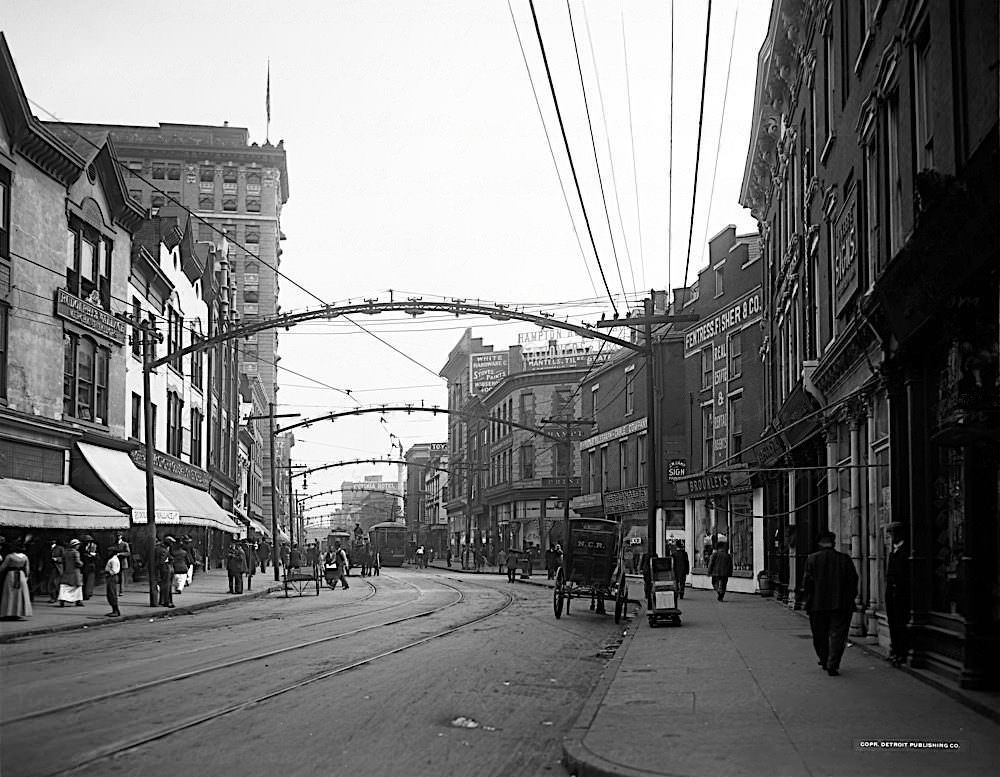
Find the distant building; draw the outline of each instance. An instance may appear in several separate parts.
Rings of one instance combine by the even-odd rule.
[[[423,544],[425,540],[424,533],[426,529],[426,482],[428,474],[434,470],[431,460],[439,458],[442,453],[446,453],[448,443],[417,443],[406,450],[403,457],[406,462],[404,485],[404,518],[411,541]]]

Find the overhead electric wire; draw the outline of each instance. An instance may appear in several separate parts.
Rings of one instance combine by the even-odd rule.
[[[283,278],[296,287],[325,306],[329,304],[322,298],[279,270],[277,266],[263,259],[244,245],[226,235],[224,231],[201,216],[152,182],[128,167],[119,159],[118,166],[127,173],[145,183],[183,210],[190,216],[216,233],[226,238],[228,242],[244,251],[250,256],[275,272],[277,276]],[[436,372],[375,334],[346,314],[344,318],[398,354],[436,376]],[[43,106],[29,99],[31,103],[51,117],[57,123],[67,129],[96,150],[100,150],[100,146],[82,133],[72,124],[64,121]]]
[[[579,76],[582,95],[598,180],[602,203],[605,214],[613,256],[616,266],[620,283],[622,288],[623,296],[627,293],[624,284],[611,222],[596,145],[583,72],[571,7],[570,0],[566,0],[567,13],[569,18],[571,34]],[[633,291],[636,287],[634,275],[634,271],[631,276]]]
[[[645,268],[643,238],[641,224],[641,208],[637,172],[637,160],[635,146],[635,136],[633,122],[633,116],[631,96],[628,51],[627,47],[624,11],[624,4],[621,8],[621,20],[626,92],[629,122],[629,129],[631,144],[633,175],[635,194],[637,226],[639,244],[640,262],[643,281],[645,285]]]
[[[566,190],[565,183],[561,173],[541,106],[537,91],[511,4],[508,0],[508,6],[525,67],[538,113],[541,121],[547,144],[559,182],[560,187],[570,220],[573,231],[591,286],[594,290],[595,295],[598,294],[582,243]]]
[[[683,287],[687,287],[687,282],[691,252],[696,201],[704,112],[708,54],[710,38],[712,0],[708,0],[707,11],[704,55],[700,104],[696,151],[691,208]]]
[[[586,30],[589,48],[594,69],[595,78],[604,129],[612,181],[612,188],[616,205],[617,213],[627,260],[631,271],[633,267],[628,239],[621,208],[610,135],[605,104],[598,65],[589,23],[586,3],[582,3]],[[633,274],[633,288],[635,288],[634,273]]]
[[[590,223],[571,151],[548,60],[533,0],[529,0],[533,21],[543,60],[552,97],[559,122],[561,133],[573,176],[574,182],[587,228],[588,233],[598,266],[614,315],[618,317],[618,311],[605,274]]]
[[[673,149],[673,131],[674,109],[673,105],[674,89],[674,64],[675,60],[674,41],[674,0],[670,1],[670,65],[669,88],[669,118],[668,185],[667,228],[667,289],[671,290],[673,281],[671,275],[672,253],[672,196],[673,188],[672,171]]]
[[[704,262],[704,254],[707,249],[707,238],[711,217],[718,164],[719,152],[721,145],[727,105],[728,91],[730,82],[733,54],[739,11],[739,0],[737,0],[736,5],[728,59],[718,136],[713,161],[710,191],[701,247],[702,252],[701,257]]]

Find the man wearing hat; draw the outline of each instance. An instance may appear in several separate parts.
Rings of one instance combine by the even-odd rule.
[[[886,565],[886,577],[885,604],[891,644],[890,651],[890,662],[897,667],[906,662],[908,649],[907,640],[907,624],[910,606],[909,569],[909,553],[905,541],[905,526],[900,522],[891,522],[887,527],[891,544]]]
[[[809,555],[806,560],[803,581],[805,608],[809,616],[814,648],[821,666],[832,676],[838,675],[840,662],[846,645],[848,633],[858,588],[858,575],[850,556],[834,549],[836,534],[825,530],[818,537],[819,550]]]
[[[63,564],[60,583],[58,599],[60,607],[64,607],[67,602],[73,603],[77,606],[83,606],[83,579],[81,570],[83,565],[79,554],[80,541],[74,538],[69,543],[69,547],[64,550],[62,556]]]
[[[88,534],[84,534],[81,538],[81,544],[79,550],[81,560],[83,565],[82,569],[83,585],[83,599],[88,600],[92,597],[95,586],[98,560],[98,548],[92,536]]]

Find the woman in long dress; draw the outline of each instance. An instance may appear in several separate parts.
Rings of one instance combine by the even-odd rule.
[[[60,607],[64,607],[67,602],[71,602],[78,606],[83,606],[83,588],[82,563],[79,552],[80,540],[72,539],[63,554],[63,571],[60,580],[60,586],[58,598]]]
[[[0,564],[0,619],[19,619],[23,617],[31,617],[33,613],[27,580],[30,574],[30,567],[28,557],[23,551],[20,543],[16,543]]]

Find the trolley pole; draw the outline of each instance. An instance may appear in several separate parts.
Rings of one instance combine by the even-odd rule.
[[[145,489],[148,539],[147,564],[149,599],[150,606],[155,607],[158,603],[158,590],[155,565],[155,549],[156,539],[154,467],[155,448],[154,444],[155,430],[151,397],[151,375],[155,344],[162,341],[163,337],[156,329],[155,321],[143,320],[139,325],[142,338],[143,366],[143,402],[145,469]]]

